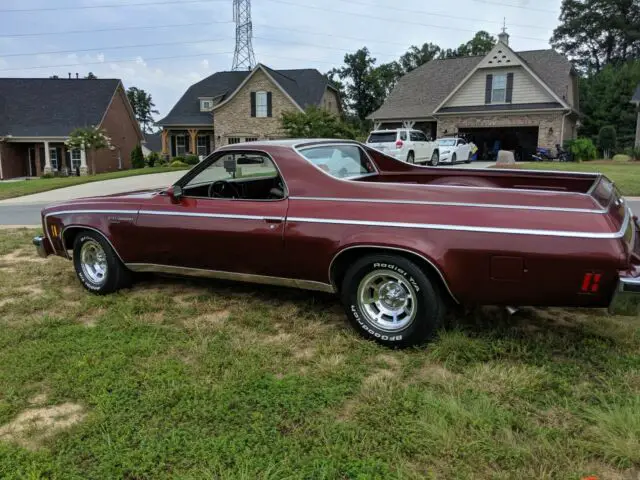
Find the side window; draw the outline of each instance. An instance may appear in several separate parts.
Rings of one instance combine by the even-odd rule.
[[[417,132],[418,141],[425,142],[429,141],[428,140],[425,134],[421,132]]]
[[[459,139],[457,143],[459,145],[466,145],[466,141],[462,139]]]
[[[362,149],[355,145],[326,145],[328,146],[313,147],[301,150],[301,155],[322,170],[334,177],[344,179],[361,177],[375,172],[375,168],[370,160]]]
[[[401,131],[400,134],[400,140],[405,141],[407,140],[407,132],[403,131]]]
[[[275,166],[269,157],[265,154],[253,152],[234,152],[224,154],[212,160],[183,186],[184,195],[188,197],[223,198],[229,199],[260,200],[279,199],[284,198],[284,185]]]
[[[420,139],[418,133],[419,132],[410,132],[410,137],[411,141],[420,141]]]

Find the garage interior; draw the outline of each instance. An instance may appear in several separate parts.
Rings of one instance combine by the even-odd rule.
[[[538,139],[539,127],[500,127],[498,128],[459,128],[459,134],[464,135],[468,140],[473,142],[478,148],[478,160],[488,161],[492,161],[496,160],[498,150],[506,150],[513,151],[516,161],[526,161],[531,160],[531,155],[535,154],[538,143]]]

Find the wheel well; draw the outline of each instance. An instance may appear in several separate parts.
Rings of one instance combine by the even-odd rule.
[[[330,278],[333,285],[335,285],[337,292],[341,292],[342,281],[349,266],[362,257],[373,254],[387,254],[400,256],[415,263],[441,291],[443,295],[456,304],[458,303],[446,283],[442,274],[437,267],[424,257],[416,253],[407,250],[384,247],[366,246],[368,247],[360,247],[348,248],[337,254],[331,265]]]
[[[62,234],[62,238],[64,246],[66,251],[73,249],[74,243],[77,235],[83,231],[90,231],[90,229],[79,226],[75,227],[69,227],[65,228]]]

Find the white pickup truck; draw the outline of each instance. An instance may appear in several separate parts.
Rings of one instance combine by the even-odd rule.
[[[365,144],[399,160],[405,161],[409,163],[428,163],[434,166],[439,163],[439,146],[437,141],[431,141],[422,131],[410,129],[395,129],[391,130],[380,130],[372,131],[369,136]]]

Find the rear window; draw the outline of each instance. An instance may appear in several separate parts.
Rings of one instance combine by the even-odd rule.
[[[371,133],[367,143],[393,143],[396,141],[396,137],[397,133],[395,132],[384,132],[380,133]]]
[[[324,145],[326,146],[310,147],[299,151],[302,156],[319,168],[334,177],[344,179],[355,178],[370,174],[377,172],[372,163],[362,149],[354,145]]]

